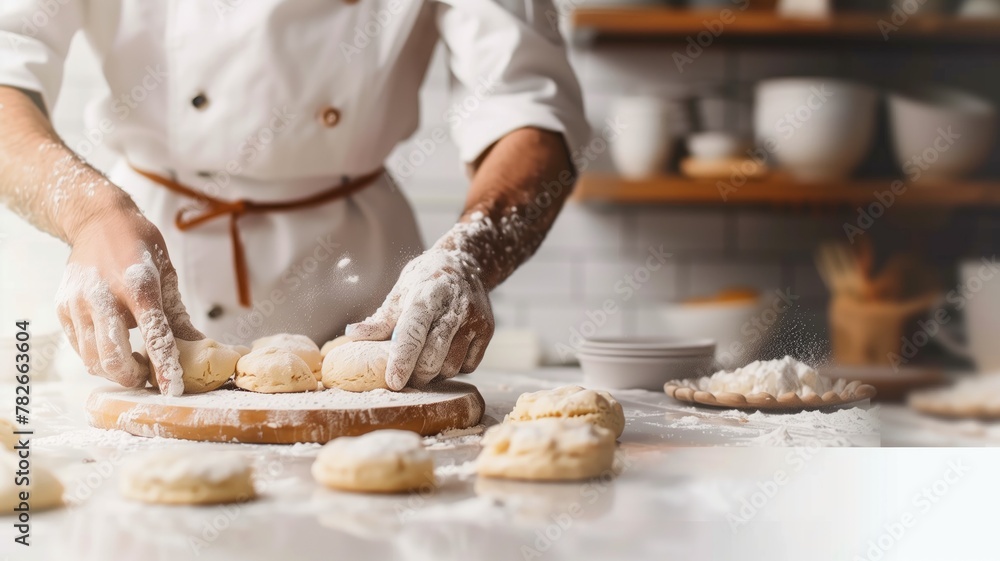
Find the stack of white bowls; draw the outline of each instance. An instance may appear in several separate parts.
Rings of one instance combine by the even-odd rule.
[[[643,389],[661,391],[665,383],[672,380],[704,376],[714,372],[715,341],[710,339],[647,339],[626,338],[622,339],[586,339],[580,346],[577,353],[584,375],[587,386],[617,389]]]

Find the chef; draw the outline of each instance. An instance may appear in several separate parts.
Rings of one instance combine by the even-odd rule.
[[[302,333],[321,343],[346,330],[356,340],[393,340],[386,377],[392,389],[471,371],[478,365],[495,328],[487,294],[535,252],[575,181],[568,147],[583,145],[587,134],[580,92],[546,0],[496,0],[211,0],[4,0],[0,7],[0,198],[19,215],[73,247],[56,304],[65,331],[90,372],[127,386],[143,385],[151,366],[165,394],[182,393],[175,339],[246,343],[260,336],[280,332]],[[453,100],[445,118],[471,179],[465,207],[455,226],[424,252],[412,210],[382,165],[395,145],[418,131],[419,89],[437,43],[445,47]],[[97,53],[109,92],[89,108],[85,143],[67,147],[54,132],[48,117],[60,87],[70,40],[80,30]],[[98,143],[114,151],[121,159],[106,176],[86,163],[90,150]],[[144,348],[131,348],[128,329],[141,332]]]

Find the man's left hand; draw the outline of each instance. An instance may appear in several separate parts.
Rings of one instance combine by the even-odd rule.
[[[408,384],[422,387],[439,376],[446,378],[473,371],[480,363],[494,331],[494,320],[487,292],[479,277],[480,267],[466,252],[435,246],[407,264],[382,306],[371,316],[362,322],[348,326],[347,335],[356,340],[392,340],[386,372],[387,386],[398,391]]]

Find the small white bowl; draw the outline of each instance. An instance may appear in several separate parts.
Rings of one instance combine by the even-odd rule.
[[[753,148],[753,141],[732,133],[720,132],[703,132],[690,135],[686,142],[689,153],[695,158],[707,161],[746,157]]]
[[[661,359],[684,358],[703,356],[711,354],[711,351],[707,352],[689,352],[681,353],[665,351],[635,350],[592,349],[581,347],[576,352],[592,356],[611,357],[640,358],[657,358]]]
[[[659,308],[659,315],[665,334],[685,334],[698,337],[710,337],[716,341],[716,358],[722,366],[728,369],[744,365],[758,359],[762,349],[766,349],[780,329],[779,323],[754,325],[754,319],[759,317],[772,303],[768,298],[760,298],[755,300],[690,304],[672,304],[664,305]]]
[[[581,350],[592,352],[606,351],[625,352],[640,351],[652,353],[660,353],[673,356],[678,355],[703,354],[710,352],[715,346],[715,341],[708,338],[697,339],[683,338],[605,338],[584,340],[581,346]]]
[[[614,389],[645,389],[653,391],[661,391],[665,383],[672,380],[704,376],[714,372],[714,354],[684,357],[620,357],[597,355],[579,352],[578,356],[584,376],[584,380],[587,386]]]
[[[911,91],[891,95],[889,101],[890,125],[897,162],[909,179],[955,179],[975,172],[989,156],[995,141],[997,125],[997,108],[988,100],[964,91],[940,86],[925,86]]]
[[[754,114],[754,129],[759,145],[773,154],[780,165],[801,182],[818,182],[842,179],[852,174],[868,154],[874,138],[878,92],[865,85],[832,78],[779,78],[764,80],[757,84]]]

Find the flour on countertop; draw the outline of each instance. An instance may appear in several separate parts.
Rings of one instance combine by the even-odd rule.
[[[676,429],[722,432],[744,440],[738,440],[734,445],[771,447],[782,446],[850,446],[852,437],[869,437],[880,433],[879,408],[868,409],[850,408],[827,412],[819,411],[806,411],[794,414],[766,413],[759,411],[748,413],[737,410],[727,410],[700,416],[688,415],[675,420],[666,427]]]
[[[461,481],[467,480],[476,474],[476,468],[474,459],[458,464],[452,464],[436,466],[434,470],[435,476],[440,479],[455,478]]]
[[[671,428],[692,427],[698,426],[701,422],[698,416],[690,415],[689,416],[685,416],[671,424]]]
[[[456,449],[460,447],[473,446],[478,446],[481,440],[485,428],[485,424],[481,424],[465,429],[447,429],[438,435],[430,436],[424,438],[424,445],[430,450]]]
[[[794,437],[789,432],[787,427],[781,426],[774,430],[751,440],[749,443],[751,445],[767,447],[788,447],[796,445]]]
[[[840,409],[832,412],[806,411],[795,414],[768,414],[758,411],[746,416],[747,421],[751,424],[769,424],[775,427],[772,431],[750,441],[748,445],[779,446],[821,446],[830,447],[851,445],[850,437],[877,435],[880,431],[879,408],[868,410],[858,408]]]

